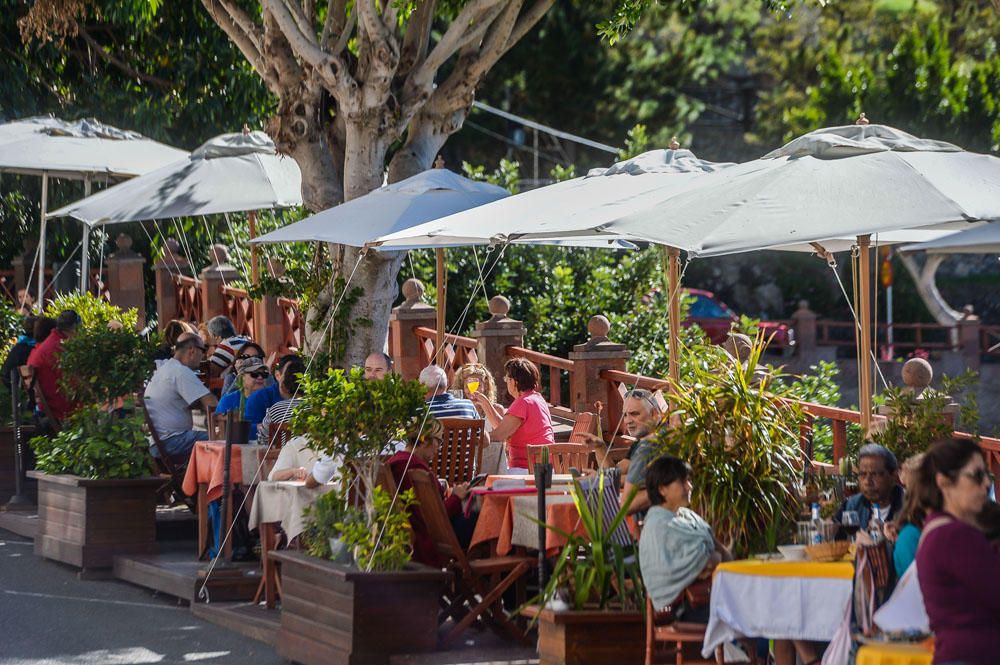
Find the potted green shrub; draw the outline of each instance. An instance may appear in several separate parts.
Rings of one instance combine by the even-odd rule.
[[[377,485],[379,456],[389,454],[410,428],[420,424],[425,407],[421,384],[392,375],[377,381],[364,381],[361,369],[349,371],[333,370],[318,378],[304,377],[299,389],[304,401],[291,420],[292,432],[308,436],[317,451],[349,461],[357,475],[344,474],[347,487],[321,497],[308,514],[305,552],[283,551],[274,555],[282,570],[282,613],[276,648],[281,656],[305,664],[387,663],[391,654],[434,650],[437,644],[437,615],[448,573],[410,562],[411,537],[406,509],[414,500],[411,491],[392,496]]]
[[[63,373],[62,388],[80,407],[70,415],[58,435],[36,437],[30,441],[36,456],[36,470],[28,474],[38,480],[39,521],[34,553],[88,570],[112,567],[114,555],[155,552],[155,520],[156,492],[163,480],[153,476],[148,444],[142,430],[143,418],[134,412],[133,397],[152,370],[152,346],[129,327],[109,328],[103,320],[91,320],[89,327],[86,320],[76,334],[65,341],[59,363]]]
[[[540,665],[617,665],[622,662],[640,662],[644,653],[644,592],[637,559],[610,537],[625,521],[627,508],[621,508],[609,523],[604,518],[599,497],[603,495],[605,478],[602,473],[591,496],[575,479],[572,495],[585,535],[565,533],[550,525],[546,527],[560,533],[568,541],[556,559],[551,577],[542,592],[521,611],[538,624]],[[624,505],[628,505],[637,493],[634,488]]]

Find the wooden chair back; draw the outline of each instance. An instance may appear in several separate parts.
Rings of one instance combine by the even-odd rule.
[[[574,425],[569,437],[568,442],[573,443],[581,443],[585,444],[590,443],[590,436],[597,436],[599,420],[597,414],[590,412],[583,412],[576,415]]]
[[[444,439],[434,459],[433,466],[439,478],[445,479],[451,485],[471,481],[482,462],[485,420],[481,419],[444,418],[440,419],[444,430]]]
[[[196,512],[196,500],[192,497],[188,497],[183,490],[183,482],[187,464],[171,457],[159,436],[144,402],[140,408],[137,401],[137,407],[142,409],[145,426],[148,434],[152,440],[159,457],[153,456],[155,467],[161,475],[167,477],[167,484],[158,492],[165,502],[177,502],[184,503],[192,512]]]
[[[549,462],[553,467],[554,473],[563,474],[570,472],[570,466],[581,470],[589,467],[590,447],[579,443],[557,443],[546,445],[527,445],[528,468],[530,473],[533,473],[533,468],[536,463],[540,463],[542,450],[547,448],[549,452]]]
[[[280,453],[280,449],[273,447],[269,449],[259,448],[256,451],[258,467],[257,475],[255,481],[258,483],[267,480],[278,459]]]
[[[465,572],[470,568],[465,553],[459,542],[449,519],[440,490],[439,484],[427,471],[412,469],[406,472],[415,493],[419,510],[436,550],[444,561],[452,562]]]
[[[265,441],[258,441],[259,444],[268,446],[273,449],[281,449],[293,436],[289,428],[289,422],[283,422],[279,423],[268,423],[267,438]]]
[[[344,482],[348,482],[348,500],[351,505],[363,505],[362,497],[365,491],[364,478],[358,471],[357,462],[347,462],[344,466]],[[391,496],[395,495],[397,488],[396,482],[388,465],[379,460],[376,470],[376,485],[380,487]]]
[[[30,391],[34,398],[35,405],[41,410],[53,432],[58,432],[62,427],[62,422],[54,414],[49,406],[40,386],[36,380],[35,369],[28,365],[23,365],[18,368],[21,377],[21,381],[26,393]]]

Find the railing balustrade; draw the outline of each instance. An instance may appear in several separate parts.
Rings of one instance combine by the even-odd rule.
[[[506,355],[511,358],[525,358],[538,366],[541,376],[541,382],[540,391],[549,403],[553,413],[567,417],[573,417],[574,413],[569,396],[569,387],[572,381],[572,375],[575,370],[574,361],[516,346],[507,346]]]
[[[305,320],[303,315],[300,311],[298,301],[287,298],[278,298],[277,301],[282,313],[281,319],[282,329],[281,343],[276,351],[279,356],[291,353],[299,353],[303,348],[305,329]]]
[[[229,286],[223,286],[222,291],[225,310],[225,315],[233,322],[237,335],[253,338],[255,336],[253,319],[254,315],[254,303],[245,289]]]
[[[178,274],[173,276],[177,313],[178,319],[196,324],[202,321],[202,298],[200,281],[196,278]],[[160,324],[165,325],[166,321]]]
[[[468,363],[478,363],[478,343],[476,339],[450,334],[445,334],[441,365],[448,377],[449,386],[454,377],[454,373],[462,366]],[[416,325],[413,329],[414,334],[420,341],[419,348],[422,367],[430,366],[437,356],[436,339],[437,334],[434,329]]]

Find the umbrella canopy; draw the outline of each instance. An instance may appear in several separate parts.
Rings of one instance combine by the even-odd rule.
[[[149,139],[135,132],[116,128],[91,119],[68,122],[48,116],[14,121],[0,125],[0,171],[32,175],[46,174],[52,177],[68,179],[83,179],[88,176],[105,175],[110,178],[119,179],[144,174],[188,156],[186,152]]]
[[[549,238],[553,240],[596,236],[603,224],[635,211],[638,199],[657,191],[662,196],[684,190],[698,176],[731,166],[702,160],[687,150],[653,150],[605,169],[594,169],[586,176],[536,189],[493,203],[380,237],[373,243],[383,248],[450,246]],[[595,242],[577,241],[585,245]]]
[[[1000,158],[967,152],[949,143],[919,138],[883,125],[852,125],[818,130],[802,136],[763,158],[699,178],[695,186],[625,218],[613,221],[596,231],[674,246],[704,256],[724,254],[856,236],[1000,217]]]
[[[430,169],[394,184],[384,186],[367,194],[261,236],[252,241],[258,243],[276,243],[302,241],[318,241],[362,247],[375,237],[415,226],[424,222],[488,203],[509,196],[507,190],[495,185],[471,180],[446,169]]]
[[[899,250],[905,252],[925,251],[930,253],[947,254],[972,253],[993,254],[1000,254],[1000,221],[982,225],[977,228],[956,233],[952,233],[939,239],[917,244],[906,245]]]
[[[220,135],[210,140],[189,155],[143,176],[115,186],[51,213],[50,217],[71,216],[90,226],[145,220],[291,207],[301,204],[301,174],[295,161],[288,157],[279,156],[271,139],[263,131]]]

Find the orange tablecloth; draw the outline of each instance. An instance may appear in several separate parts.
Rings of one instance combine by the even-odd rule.
[[[196,443],[192,451],[186,471],[182,488],[187,495],[192,496],[197,493],[199,484],[207,484],[207,501],[213,501],[221,498],[223,491],[222,485],[223,481],[225,443],[221,441],[202,441]],[[237,444],[232,446],[230,470],[231,477],[233,484],[243,482],[242,455],[242,446]]]
[[[536,512],[536,497],[532,495],[511,495],[498,492],[482,495],[482,506],[470,546],[495,540],[497,554],[501,556],[508,555],[514,545],[537,546],[534,538],[525,538],[515,539],[528,542],[515,542],[514,536],[515,520],[529,521],[532,529],[537,529],[537,525],[526,515],[534,516]],[[570,533],[584,533],[578,514],[570,496],[563,492],[548,492],[546,504],[546,523]],[[554,556],[566,543],[565,538],[550,529],[546,533],[546,552]],[[518,515],[515,511],[527,514]]]

